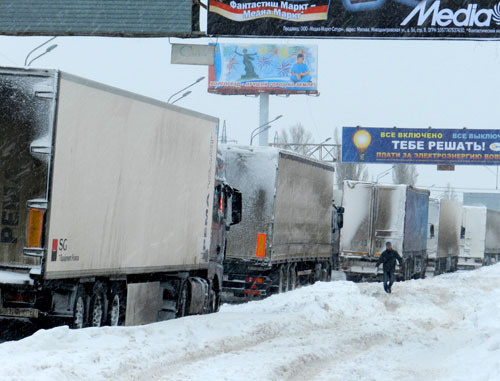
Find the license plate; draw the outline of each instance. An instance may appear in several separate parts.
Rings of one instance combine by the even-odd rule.
[[[31,318],[38,318],[40,312],[36,309],[32,309],[12,308],[0,308],[0,316],[18,317]]]

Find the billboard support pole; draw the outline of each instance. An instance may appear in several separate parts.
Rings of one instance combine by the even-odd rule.
[[[259,125],[261,126],[265,125],[269,123],[269,94],[259,94]],[[259,146],[268,146],[269,140],[269,129],[265,129],[260,133],[259,140]]]

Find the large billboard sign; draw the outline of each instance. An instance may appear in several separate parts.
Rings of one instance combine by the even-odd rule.
[[[500,39],[500,4],[499,0],[378,0],[318,0],[259,1],[239,0],[209,0],[208,31],[209,35],[234,36],[261,36],[294,37],[299,36],[345,38],[461,39]]]
[[[393,164],[482,165],[500,165],[500,130],[441,129],[372,128],[356,127],[343,127],[342,140],[342,162]]]
[[[1,0],[0,5],[0,34],[7,35],[75,36],[73,35],[100,36],[160,37],[177,36],[182,37],[199,36],[199,5],[194,5],[192,0],[52,0]]]
[[[209,67],[209,92],[228,95],[239,94],[317,94],[318,62],[317,46],[309,45],[248,44],[217,44],[214,59],[214,65]]]

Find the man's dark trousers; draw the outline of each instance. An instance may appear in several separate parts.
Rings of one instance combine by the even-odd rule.
[[[383,271],[383,284],[385,292],[391,293],[391,288],[394,282],[395,274],[394,276],[394,271]]]

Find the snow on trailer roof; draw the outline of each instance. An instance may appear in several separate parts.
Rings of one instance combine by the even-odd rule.
[[[82,77],[56,69],[40,69],[13,67],[0,67],[0,75],[26,75],[31,76],[56,77],[61,77],[67,80],[112,93],[155,105],[185,114],[217,123],[219,123],[219,118],[188,109],[136,93]]]
[[[316,164],[320,166],[334,171],[334,165],[300,153],[285,149],[268,146],[255,146],[239,145],[219,144],[219,147],[224,150],[230,150],[241,154],[258,153],[260,157],[273,157],[278,154],[279,154],[300,160],[310,164]]]

